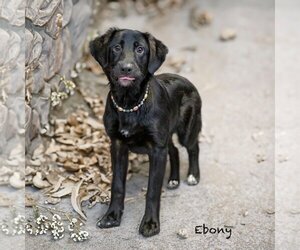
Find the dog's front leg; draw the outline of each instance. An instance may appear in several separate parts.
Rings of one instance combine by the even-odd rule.
[[[119,140],[112,140],[111,151],[111,156],[113,173],[113,177],[111,191],[111,200],[109,208],[105,215],[97,222],[97,226],[101,228],[106,228],[118,226],[120,225],[122,213],[124,208],[125,188],[127,171],[128,167],[128,146]]]
[[[159,233],[160,229],[159,215],[160,205],[160,200],[161,192],[164,176],[166,166],[167,154],[167,147],[154,147],[152,151],[149,155],[150,163],[149,176],[147,193],[146,198],[146,204],[145,213],[140,226],[139,231],[143,236],[147,237],[152,236]]]

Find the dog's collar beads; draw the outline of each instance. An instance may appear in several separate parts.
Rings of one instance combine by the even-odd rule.
[[[119,106],[116,102],[111,92],[111,95],[110,93],[111,99],[114,105],[117,109],[118,111],[128,113],[132,112],[136,112],[144,103],[148,96],[149,90],[149,85],[148,83],[145,94],[142,100],[141,100],[139,104],[130,109],[125,109]]]

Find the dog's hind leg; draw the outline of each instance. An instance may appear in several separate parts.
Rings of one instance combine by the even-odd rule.
[[[187,184],[190,185],[195,185],[199,183],[200,177],[199,158],[199,147],[198,142],[191,146],[187,147],[187,149],[189,160],[189,167],[187,180]]]
[[[200,105],[196,106],[196,108],[193,106],[188,106],[182,110],[181,117],[181,121],[178,126],[177,131],[179,141],[182,145],[186,147],[188,153],[189,161],[189,166],[187,180],[187,185],[195,185],[199,183],[200,177],[199,158],[199,154],[198,135],[201,130],[202,126],[201,113]]]
[[[176,189],[179,185],[180,181],[179,164],[179,156],[178,149],[175,147],[171,138],[168,145],[168,150],[170,162],[170,168],[171,168],[170,172],[170,176],[168,180],[167,188],[170,189]]]
[[[187,180],[187,184],[190,185],[195,185],[199,183],[200,177],[199,156],[199,150],[200,152],[198,141],[198,135],[201,130],[202,125],[201,116],[200,114],[193,114],[188,131],[187,138],[185,145],[186,148],[188,153],[189,161],[189,166]]]

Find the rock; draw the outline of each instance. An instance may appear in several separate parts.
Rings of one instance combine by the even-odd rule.
[[[190,14],[190,23],[191,27],[196,29],[200,26],[203,26],[208,25],[212,22],[213,18],[213,16],[210,12],[201,10],[197,8],[192,8]]]
[[[231,28],[227,28],[223,30],[220,35],[220,40],[223,41],[227,41],[232,40],[236,38],[236,34],[237,35],[235,30]]]
[[[260,132],[253,133],[251,137],[253,141],[257,141],[262,140],[260,139],[264,136],[264,132],[262,131],[258,131]]]
[[[271,215],[275,214],[275,210],[272,208],[266,208],[265,211],[268,215]]]
[[[188,238],[188,234],[186,229],[179,229],[179,232],[178,230],[177,234],[181,239],[187,239]]]
[[[267,159],[266,155],[262,154],[258,154],[257,153],[256,158],[257,163],[260,163],[266,161]]]
[[[242,215],[244,216],[242,217],[247,217],[249,213],[246,209],[245,211],[243,211]]]
[[[177,56],[176,57],[172,57],[167,61],[168,65],[174,69],[176,73],[177,73],[181,72],[184,66],[187,62],[185,58]]]
[[[21,176],[19,172],[16,172],[10,177],[9,182],[11,186],[17,189],[20,189],[25,187],[25,180],[22,180]]]

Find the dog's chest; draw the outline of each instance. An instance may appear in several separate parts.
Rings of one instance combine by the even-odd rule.
[[[131,138],[139,136],[145,136],[146,131],[147,131],[145,123],[145,117],[141,117],[138,113],[124,113],[120,114],[119,115],[119,122],[118,131],[121,135],[122,137],[127,138]]]

